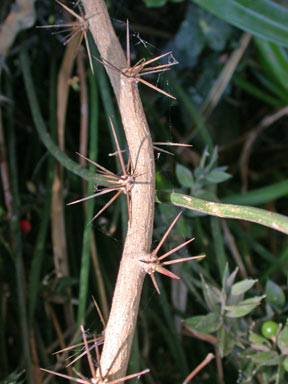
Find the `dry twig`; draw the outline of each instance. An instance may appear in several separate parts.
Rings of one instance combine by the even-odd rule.
[[[213,353],[209,353],[203,361],[190,373],[184,381],[183,384],[187,384],[203,369],[206,365],[210,363],[211,360],[215,357]]]

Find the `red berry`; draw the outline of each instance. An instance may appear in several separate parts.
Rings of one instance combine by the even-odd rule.
[[[31,231],[32,227],[31,223],[26,219],[22,219],[20,222],[20,228],[22,233],[29,233]]]

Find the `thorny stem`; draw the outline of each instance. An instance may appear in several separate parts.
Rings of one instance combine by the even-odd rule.
[[[150,251],[152,235],[154,212],[154,182],[155,178],[153,148],[150,133],[135,81],[110,68],[106,67],[118,104],[129,148],[133,168],[137,174],[137,182],[131,192],[131,215],[133,219],[128,227],[127,234],[112,304],[109,320],[105,332],[105,342],[101,358],[101,366],[104,376],[109,370],[109,379],[116,379],[125,376],[135,327],[138,313],[139,304],[145,272],[139,260],[147,255]],[[111,23],[104,0],[82,0],[86,14],[97,14],[97,17],[90,20],[90,29],[99,51],[100,56],[116,67],[125,69],[127,65],[126,58]]]

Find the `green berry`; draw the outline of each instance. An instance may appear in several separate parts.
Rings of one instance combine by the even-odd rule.
[[[277,333],[278,328],[278,324],[276,322],[272,321],[268,321],[264,322],[261,328],[262,335],[265,337],[270,339],[274,337]]]

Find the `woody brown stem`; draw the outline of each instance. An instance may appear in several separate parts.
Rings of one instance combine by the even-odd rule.
[[[145,276],[145,271],[141,264],[138,260],[145,257],[150,251],[152,236],[154,209],[154,181],[155,177],[152,141],[135,80],[125,76],[111,67],[106,67],[118,104],[129,148],[132,164],[137,173],[136,183],[131,191],[131,216],[114,294],[109,320],[105,332],[105,341],[101,358],[101,366],[104,377],[109,370],[109,379],[115,379],[125,376],[136,322],[143,281]],[[82,0],[87,15],[98,14],[89,21],[90,29],[102,58],[121,70],[127,67],[126,57],[112,26],[104,0]]]

